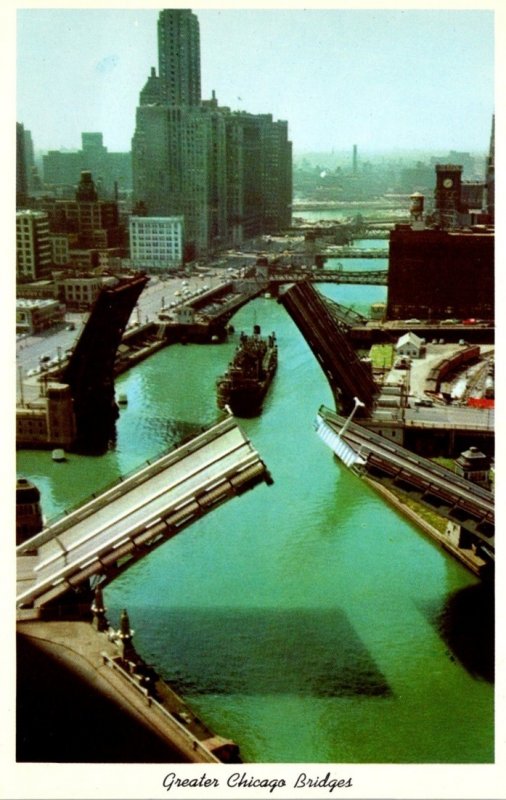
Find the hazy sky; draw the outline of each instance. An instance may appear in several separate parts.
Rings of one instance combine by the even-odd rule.
[[[494,104],[494,10],[454,10],[316,9],[214,9],[192,6],[200,21],[202,94],[206,99],[214,88],[220,104],[255,113],[271,113],[275,119],[287,119],[295,152],[348,150],[356,143],[362,153],[399,149],[487,151]],[[82,131],[101,131],[109,151],[130,150],[139,94],[153,65],[158,69],[156,25],[159,9],[24,9],[17,9],[17,120],[32,132],[35,149],[80,149]]]

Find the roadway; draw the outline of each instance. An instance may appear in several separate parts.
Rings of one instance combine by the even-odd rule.
[[[86,323],[89,315],[89,311],[67,311],[64,323],[56,325],[46,330],[31,334],[18,334],[16,339],[17,391],[17,401],[32,402],[43,396],[39,379],[44,372],[42,358],[46,358],[53,368],[66,358],[66,351],[73,348]],[[232,273],[227,270],[210,267],[207,275],[202,273],[186,276],[179,274],[172,277],[163,277],[153,276],[141,294],[127,326],[127,330],[147,321],[156,321],[160,312],[167,311],[182,302],[195,297],[204,291],[205,287],[214,288],[229,280]]]
[[[434,428],[450,428],[462,430],[469,430],[494,432],[494,408],[483,410],[483,409],[460,406],[452,406],[438,405],[433,407],[418,406],[413,408],[406,408],[404,412],[404,421],[407,426]]]
[[[456,508],[461,516],[460,522],[494,550],[493,532],[495,515],[494,497],[491,492],[467,480],[429,460],[415,454],[374,433],[364,426],[350,423],[342,434],[345,418],[322,406],[319,411],[318,421],[326,424],[333,432],[338,434],[365,462],[366,471],[377,469],[409,484],[422,494],[422,502],[426,502],[427,496],[439,498],[441,502],[440,513],[452,519]],[[434,503],[429,500],[428,503],[433,507]],[[448,507],[443,511],[443,504]]]
[[[118,484],[48,527],[39,534],[18,547],[18,606],[42,603],[46,599],[67,592],[70,580],[74,587],[95,574],[105,574],[110,566],[115,567],[119,558],[139,548],[151,547],[168,538],[219,503],[262,480],[270,481],[264,463],[232,418],[228,417],[209,430]]]

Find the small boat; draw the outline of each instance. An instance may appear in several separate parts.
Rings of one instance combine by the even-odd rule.
[[[217,401],[218,407],[224,409],[228,408],[235,415],[241,417],[250,417],[258,415],[262,409],[262,404],[276,371],[278,360],[278,351],[276,338],[274,332],[265,338],[260,336],[260,327],[255,325],[253,335],[249,336],[242,332],[240,336],[240,343],[226,373],[217,379]]]
[[[123,393],[120,393],[118,397],[118,404],[121,405],[127,405],[128,403],[128,399],[127,394]]]
[[[62,462],[66,461],[66,455],[64,450],[60,448],[55,448],[52,452],[52,460],[56,462]]]

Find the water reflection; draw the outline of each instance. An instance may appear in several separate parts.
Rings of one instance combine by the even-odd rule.
[[[433,608],[428,614],[429,618],[448,648],[448,656],[458,661],[473,677],[494,683],[494,656],[495,652],[494,639],[495,614],[494,609],[494,588],[492,582],[484,581],[459,590],[449,595],[443,607]]]
[[[494,591],[492,583],[484,582],[459,591],[449,597],[438,618],[438,629],[454,655],[473,676],[490,682],[494,682]]]

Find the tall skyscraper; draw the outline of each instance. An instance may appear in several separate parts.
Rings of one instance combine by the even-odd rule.
[[[28,181],[26,161],[26,142],[24,126],[20,123],[16,123],[16,206],[18,209],[26,207],[28,192]]]
[[[485,181],[486,189],[485,195],[486,201],[485,209],[490,219],[490,221],[493,225],[495,221],[495,114],[492,118],[492,126],[490,140],[489,151],[487,161]]]
[[[164,101],[172,105],[182,105],[199,106],[201,99],[200,46],[200,35],[198,18],[189,10],[161,10],[158,21],[158,45],[159,73],[163,86]]]
[[[153,68],[141,93],[136,115],[136,126],[132,142],[132,157],[134,202],[143,205],[148,216],[184,216],[185,260],[231,245],[239,245],[243,238],[273,231],[290,224],[292,190],[291,151],[286,122],[274,122],[270,114],[254,115],[219,107],[214,92],[211,100],[201,101],[199,26],[197,17],[189,10],[162,10],[158,20],[158,42],[159,74]]]
[[[137,107],[136,127],[132,143],[132,154],[134,201],[143,203],[149,216],[173,217],[184,216],[186,258],[190,259],[199,254],[207,251],[209,243],[208,208],[208,120],[199,108],[175,106],[164,104],[150,104]]]

